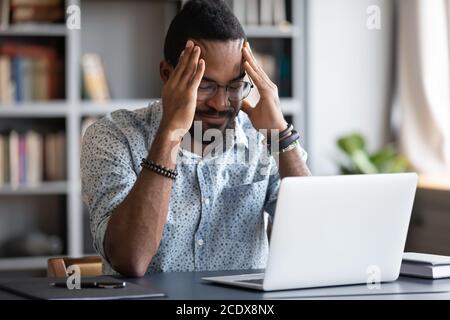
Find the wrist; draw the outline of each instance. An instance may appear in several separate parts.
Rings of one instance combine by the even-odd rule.
[[[275,124],[273,129],[279,130],[280,132],[286,129],[289,125],[284,119],[280,121]]]
[[[178,139],[174,131],[168,130],[158,130],[154,138],[147,158],[169,168],[175,168],[177,160],[178,153],[182,137]]]
[[[164,143],[173,144],[177,144],[181,143],[181,141],[186,133],[189,131],[185,129],[175,128],[168,126],[164,125],[160,125],[156,134],[156,138],[157,136],[159,140],[166,142]]]
[[[269,139],[278,137],[278,135],[289,127],[289,124],[285,121],[284,120],[266,127],[264,131],[262,132],[265,137]]]

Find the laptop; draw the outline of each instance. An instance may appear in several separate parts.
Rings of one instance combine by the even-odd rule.
[[[399,275],[418,178],[416,173],[358,175],[311,177],[285,177],[281,182],[270,241],[270,248],[265,273],[208,277],[202,279],[210,282],[267,291],[294,289],[395,281]]]

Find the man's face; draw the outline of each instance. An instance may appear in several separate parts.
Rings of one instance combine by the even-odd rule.
[[[205,70],[203,80],[199,87],[206,88],[212,84],[217,84],[221,86],[232,84],[244,78],[244,73],[242,63],[242,52],[243,40],[222,41],[193,40],[195,44],[201,48],[201,57],[205,62]],[[218,87],[214,95],[203,99],[199,93],[194,121],[202,121],[202,131],[204,132],[209,129],[214,128],[223,131],[227,128],[231,127],[234,119],[237,115],[241,106],[241,102],[230,102],[224,87]]]

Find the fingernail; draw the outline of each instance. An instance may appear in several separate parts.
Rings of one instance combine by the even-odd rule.
[[[187,49],[188,48],[193,46],[193,42],[190,40],[188,40],[186,44]]]

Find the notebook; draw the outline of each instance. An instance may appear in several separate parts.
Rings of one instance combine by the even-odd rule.
[[[83,288],[70,290],[66,288],[51,286],[55,282],[55,278],[30,278],[6,279],[0,279],[0,289],[20,295],[27,298],[43,300],[106,300],[129,299],[141,299],[159,297],[165,296],[165,294],[155,287],[139,285],[126,281],[126,286],[122,288],[109,289],[105,288]],[[83,277],[82,281],[109,280],[113,280],[116,278],[105,276],[92,278],[88,277]]]
[[[421,253],[405,252],[403,257],[400,274],[406,276],[410,276],[433,279],[450,278],[450,256],[434,255]]]

